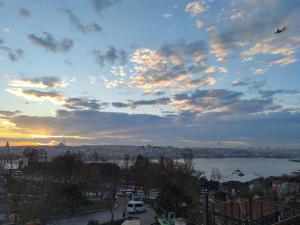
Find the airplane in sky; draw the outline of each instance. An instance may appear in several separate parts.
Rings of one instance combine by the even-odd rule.
[[[286,29],[285,25],[282,29],[277,28],[277,29],[274,33],[274,34],[278,34],[281,33],[286,30]]]

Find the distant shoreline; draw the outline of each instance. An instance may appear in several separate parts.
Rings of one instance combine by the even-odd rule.
[[[88,161],[93,159],[92,154],[98,154],[100,159],[111,160],[118,160],[123,159],[125,155],[132,157],[139,155],[142,155],[151,159],[158,159],[162,156],[174,159],[179,159],[183,157],[184,152],[188,149],[192,150],[193,156],[195,158],[217,159],[228,158],[268,158],[283,159],[300,160],[300,150],[292,149],[267,149],[251,148],[247,149],[229,148],[183,148],[168,146],[154,146],[150,145],[142,146],[120,145],[94,145],[72,146],[64,146],[45,146],[31,147],[34,149],[48,151],[48,157],[51,158],[66,152],[78,153],[82,155],[83,159]],[[15,154],[22,154],[23,150],[29,148],[27,147],[17,147],[11,147],[11,151],[15,152]],[[0,152],[5,151],[5,147],[0,147]]]

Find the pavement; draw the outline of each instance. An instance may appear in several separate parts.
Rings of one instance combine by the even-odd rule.
[[[111,215],[110,211],[101,211],[103,212],[99,212],[82,215],[70,217],[68,218],[59,219],[55,221],[51,221],[48,225],[52,224],[53,225],[87,225],[89,220],[98,220],[100,224],[102,223],[109,222],[111,219]],[[126,213],[125,217],[133,216],[135,217],[139,217],[142,225],[151,225],[152,222],[154,222],[154,218],[156,214],[154,210],[148,205],[147,206],[146,212],[144,212],[136,214],[130,214]],[[126,211],[126,204],[122,203],[115,209],[114,210],[114,220],[122,219],[124,210]]]

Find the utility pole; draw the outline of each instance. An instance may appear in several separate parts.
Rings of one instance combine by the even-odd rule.
[[[213,198],[212,209],[212,224],[215,225],[216,225],[215,214],[215,201]]]
[[[226,205],[227,201],[227,195],[225,198],[225,205],[224,209],[225,211],[224,220],[224,224],[227,225],[228,225],[227,222],[227,203]]]
[[[43,178],[45,183],[46,183],[47,173],[47,160],[48,156],[47,158],[47,152],[45,152],[43,156],[44,156],[44,177]]]
[[[208,209],[209,205],[208,199],[208,195],[207,191],[205,195],[206,207],[206,225],[207,225],[211,224],[209,222],[209,207]]]
[[[261,224],[263,225],[264,224],[263,211],[263,203],[262,198],[260,203],[261,215]]]
[[[238,221],[239,225],[241,225],[241,208],[239,203],[238,206],[238,213],[239,223]]]
[[[203,198],[204,195],[205,201],[205,225],[210,225],[209,218],[209,201],[208,190],[206,189],[202,189],[201,191],[200,189],[200,194]]]

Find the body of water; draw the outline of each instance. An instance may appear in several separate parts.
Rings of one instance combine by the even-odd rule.
[[[300,170],[300,162],[292,162],[287,159],[263,158],[194,158],[194,169],[200,171],[204,171],[206,176],[210,178],[213,167],[218,168],[222,176],[227,176],[232,174],[232,172],[239,169],[245,174],[257,174],[264,177],[275,176],[279,176],[283,174],[290,174],[299,170]]]

